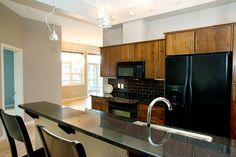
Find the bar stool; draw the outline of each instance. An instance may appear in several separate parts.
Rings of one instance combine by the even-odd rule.
[[[38,125],[35,127],[37,127],[41,141],[43,144],[44,149],[47,157],[86,157],[86,154],[83,145],[77,141],[71,141],[60,137],[50,132],[44,127],[42,126]]]
[[[21,117],[16,115],[17,116],[10,115],[6,113],[1,109],[0,110],[0,117],[2,121],[7,136],[11,151],[12,156],[14,157],[18,157],[15,141],[16,140],[24,143],[27,153],[27,154],[23,156],[30,157],[45,157],[44,149],[42,148],[38,149],[34,151],[29,137],[28,132],[22,118]]]

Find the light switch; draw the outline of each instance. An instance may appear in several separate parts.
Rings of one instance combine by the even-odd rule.
[[[124,89],[124,84],[121,84],[121,89]]]
[[[118,83],[117,87],[120,88],[121,88],[120,83]]]

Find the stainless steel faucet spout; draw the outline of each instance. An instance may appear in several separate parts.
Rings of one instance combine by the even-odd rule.
[[[162,97],[157,97],[159,98],[156,98],[149,104],[147,114],[147,126],[150,127],[151,121],[151,115],[152,109],[156,102],[164,102],[167,106],[169,110],[169,111],[173,110],[171,103],[167,99]]]

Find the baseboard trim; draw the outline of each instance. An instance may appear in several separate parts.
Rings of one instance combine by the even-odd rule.
[[[64,99],[62,100],[63,102],[76,100],[80,99],[84,99],[90,97],[88,96],[82,96],[84,97],[80,97],[70,98]]]

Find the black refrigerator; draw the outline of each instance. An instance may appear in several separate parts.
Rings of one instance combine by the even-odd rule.
[[[173,111],[166,111],[165,118],[165,125],[170,126],[210,134],[226,137],[230,137],[230,127],[231,105],[231,92],[232,60],[232,52],[221,52],[223,53],[200,54],[187,55],[171,56],[167,56],[165,62],[165,96],[171,103],[173,107]]]

